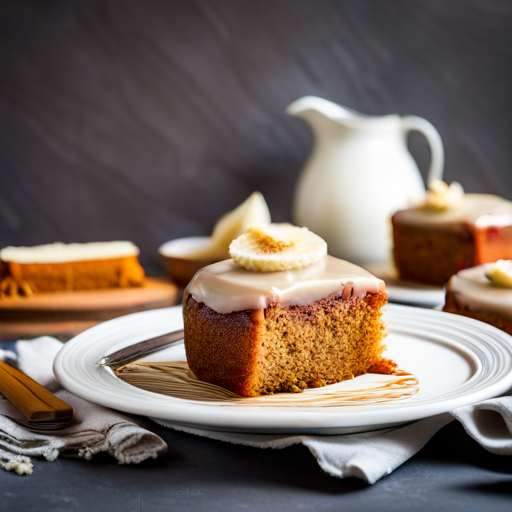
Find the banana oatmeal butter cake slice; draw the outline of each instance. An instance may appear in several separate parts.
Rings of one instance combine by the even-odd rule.
[[[323,386],[352,378],[365,373],[394,373],[396,364],[383,357],[385,330],[381,309],[387,302],[387,292],[384,282],[356,265],[328,256],[326,242],[306,229],[284,224],[271,224],[264,227],[252,228],[231,243],[230,250],[231,259],[204,268],[198,272],[185,291],[183,300],[184,310],[185,346],[189,367],[198,379],[221,386],[246,397],[285,392],[298,392],[307,388]]]

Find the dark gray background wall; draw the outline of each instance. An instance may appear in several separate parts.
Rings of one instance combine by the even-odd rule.
[[[256,188],[264,193],[275,221],[289,220],[295,182],[312,143],[310,132],[301,120],[284,115],[284,107],[305,94],[316,94],[369,114],[415,114],[429,119],[441,132],[446,152],[446,179],[460,181],[467,191],[497,193],[512,200],[512,2],[506,0],[232,0],[0,0],[0,246],[129,238],[141,247],[144,264],[155,265],[158,245],[172,238],[209,233],[218,216],[240,203]],[[419,135],[411,137],[410,146],[424,172],[429,156],[425,141]]]

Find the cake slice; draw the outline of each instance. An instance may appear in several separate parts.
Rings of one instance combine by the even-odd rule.
[[[296,392],[353,378],[367,372],[392,373],[396,365],[383,357],[385,328],[382,318],[382,307],[388,302],[385,283],[353,264],[328,256],[317,250],[314,260],[304,267],[278,271],[263,272],[242,267],[233,260],[228,260],[203,268],[184,291],[184,310],[185,346],[189,367],[198,379],[224,387],[242,396],[256,396],[281,392]],[[299,261],[289,257],[305,241],[285,240],[266,234],[259,230],[254,233],[266,247],[251,262],[245,251],[242,260],[254,269],[267,268],[275,260]]]
[[[59,243],[30,247],[8,247],[0,250],[0,297],[29,296],[35,294],[65,291],[140,286],[144,283],[144,272],[138,261],[139,250],[133,243],[124,241],[67,244]]]

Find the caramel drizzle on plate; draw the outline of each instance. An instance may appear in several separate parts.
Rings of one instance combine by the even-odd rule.
[[[198,380],[190,370],[187,362],[136,362],[115,370],[115,375],[124,382],[144,390],[206,405],[232,406],[305,407],[332,407],[376,404],[409,398],[419,391],[418,377],[404,372],[397,375],[371,375],[376,378],[371,382],[364,382],[360,388],[350,389],[343,389],[343,382],[319,388],[308,389],[300,393],[285,393],[256,397],[242,397],[221,387]]]

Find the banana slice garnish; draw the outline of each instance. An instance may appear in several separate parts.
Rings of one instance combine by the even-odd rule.
[[[508,288],[512,288],[512,260],[499,260],[486,271],[486,277],[496,286]]]
[[[283,223],[249,227],[246,233],[233,241],[230,246],[230,255],[236,263],[250,270],[265,272],[299,269],[306,267],[318,261],[327,254],[327,243],[317,235],[304,228],[297,227],[290,224]]]
[[[462,205],[464,198],[464,190],[460,183],[456,182],[453,182],[449,185],[443,181],[435,179],[430,183],[429,188],[426,194],[426,198],[425,207],[430,210],[441,211],[456,209]]]

